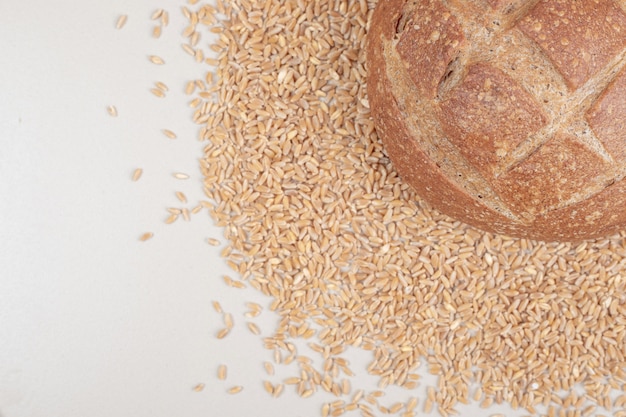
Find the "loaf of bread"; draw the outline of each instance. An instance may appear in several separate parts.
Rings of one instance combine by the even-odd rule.
[[[369,103],[376,127],[388,154],[402,178],[428,203],[443,213],[481,229],[507,235],[547,241],[573,241],[601,237],[626,229],[626,44],[626,0],[380,0],[371,19],[367,50]]]

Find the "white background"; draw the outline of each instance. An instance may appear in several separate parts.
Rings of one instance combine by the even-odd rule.
[[[203,77],[207,68],[194,62],[180,47],[185,21],[179,9],[183,2],[42,0],[24,2],[0,0],[0,417],[231,416],[319,416],[322,402],[336,399],[320,392],[310,399],[300,399],[289,386],[279,399],[272,399],[263,389],[264,378],[276,383],[288,376],[297,376],[296,367],[278,367],[275,377],[267,377],[261,364],[272,359],[272,352],[264,349],[261,337],[252,335],[245,326],[245,301],[256,301],[266,308],[254,322],[269,336],[278,319],[267,307],[271,301],[252,289],[243,290],[226,287],[221,278],[225,273],[235,277],[219,256],[220,249],[206,244],[207,237],[222,239],[222,231],[214,226],[206,211],[193,216],[191,221],[165,225],[166,207],[194,207],[203,197],[198,161],[203,153],[183,90],[187,80]],[[364,373],[369,354],[350,350],[355,388],[375,389],[375,379]],[[216,299],[235,317],[235,330],[226,338],[218,341],[214,335],[224,325],[210,303]],[[150,14],[159,6],[169,11],[172,20],[160,39],[152,39]],[[388,405],[417,393],[391,389],[381,403]],[[155,81],[162,81],[171,88],[164,100],[149,93]],[[219,364],[228,364],[228,380],[219,382],[215,375]],[[479,410],[474,406],[460,411],[489,416],[504,409]],[[127,26],[117,31],[114,24],[120,14],[128,14]],[[158,67],[147,60],[152,53],[164,57],[166,64]],[[132,171],[140,166],[145,171],[139,182],[131,182]],[[243,393],[229,396],[225,390],[234,385],[243,385]],[[174,197],[177,190],[185,193],[190,202],[185,206]],[[174,179],[172,172],[187,172],[192,178],[185,180]],[[155,238],[140,243],[139,236],[150,230]],[[115,104],[119,117],[108,116],[106,107]],[[179,138],[171,141],[160,130],[173,130]],[[202,382],[204,390],[197,392],[192,389]]]

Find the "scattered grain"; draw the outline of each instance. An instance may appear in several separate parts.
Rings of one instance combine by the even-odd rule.
[[[159,89],[165,92],[169,91],[169,89],[167,85],[162,82],[158,81],[156,83],[155,81],[155,86]]]
[[[241,386],[234,386],[227,390],[227,392],[230,394],[235,394],[240,393],[243,389],[243,387]]]
[[[480,401],[483,395],[483,392],[481,387],[478,387],[475,391],[473,396],[473,400],[477,402]]]
[[[181,214],[183,218],[185,221],[189,221],[191,220],[190,215],[190,213],[188,209],[187,208],[183,208],[182,210],[181,208]]]
[[[424,410],[423,408],[424,413],[428,414],[432,411],[434,403],[432,402],[434,401],[429,398],[426,398],[424,404]]]
[[[188,201],[186,196],[183,192],[179,191],[178,190],[175,194],[178,200],[183,203],[187,203],[187,201]],[[177,209],[177,214],[181,213],[181,209]]]
[[[331,413],[331,416],[334,417],[338,417],[344,414],[345,412],[345,408],[341,407],[337,407],[339,408],[335,408]]]
[[[127,21],[128,16],[126,15],[120,15],[117,20],[116,23],[115,27],[119,30],[119,29],[123,28]]]
[[[150,232],[145,232],[147,233],[142,234],[139,239],[141,241],[146,241],[150,239],[154,236],[154,233]]]
[[[184,44],[181,44],[182,49],[188,54],[192,56],[195,56],[195,51],[192,47],[191,45],[183,43]]]
[[[220,241],[218,239],[212,238],[208,238],[207,241],[208,244],[212,246],[218,246],[220,245]]]
[[[253,334],[258,335],[261,333],[259,328],[255,323],[247,322],[247,326],[248,328]]]
[[[152,37],[155,38],[160,38],[161,34],[162,34],[162,30],[161,26],[154,26],[152,32]]]
[[[591,416],[596,410],[596,406],[594,405],[589,405],[582,410],[582,416],[585,417]]]
[[[223,279],[226,285],[231,286],[233,281],[231,277],[224,274]]]
[[[107,107],[107,111],[110,116],[113,117],[117,117],[118,115],[118,113],[116,107],[112,105],[111,105]]]
[[[185,88],[185,94],[190,95],[193,93],[196,87],[196,85],[194,81],[188,81]],[[199,99],[198,101],[200,101]],[[193,107],[195,107],[194,105]]]
[[[245,317],[249,318],[253,318],[259,316],[261,311],[259,310],[252,310],[245,313],[244,312]]]
[[[566,401],[582,410],[591,410],[590,401],[604,406],[610,377],[625,370],[611,366],[622,362],[626,350],[625,292],[626,243],[624,234],[575,246],[569,243],[544,243],[480,233],[431,209],[399,178],[376,134],[366,93],[366,72],[364,49],[371,12],[377,1],[249,2],[243,0],[217,1],[215,9],[226,18],[215,28],[203,22],[199,12],[182,9],[190,24],[197,20],[187,32],[195,59],[202,42],[195,44],[191,40],[202,24],[219,37],[202,62],[217,68],[186,84],[185,93],[195,96],[189,103],[206,145],[202,164],[204,187],[211,206],[206,208],[219,226],[225,227],[226,247],[221,251],[227,262],[249,284],[271,298],[271,308],[282,316],[267,349],[274,349],[275,363],[282,363],[289,338],[319,337],[314,350],[326,361],[316,378],[313,367],[296,359],[291,351],[283,360],[309,366],[302,375],[283,381],[296,386],[299,396],[309,396],[318,388],[341,396],[340,372],[344,369],[335,362],[347,345],[372,351],[375,359],[367,371],[379,377],[381,387],[395,384],[413,389],[417,385],[414,369],[424,360],[430,372],[439,376],[438,389],[430,388],[423,407],[427,413],[436,407],[443,416],[458,413],[453,407],[469,401],[472,384],[481,386],[471,396],[483,407],[508,402],[532,412],[538,405],[560,405]],[[587,382],[585,395],[566,399],[549,393]],[[366,416],[374,415],[375,393],[359,398],[355,405]],[[348,405],[324,406],[321,414],[342,413]],[[407,403],[407,415],[413,415],[417,401]]]
[[[157,88],[151,88],[150,91],[153,95],[160,98],[164,98],[165,97],[165,93],[161,90]]]
[[[493,398],[491,397],[487,397],[481,401],[480,406],[482,408],[487,408],[493,404]]]
[[[216,335],[217,339],[222,339],[228,335],[230,331],[230,329],[229,328],[225,328],[220,330],[219,330]]]
[[[294,385],[298,384],[302,381],[300,378],[296,377],[290,377],[286,379],[285,378],[284,383],[287,385]]]
[[[160,65],[162,65],[166,62],[160,57],[155,55],[151,55],[150,54],[149,59],[153,64]]]
[[[197,392],[201,392],[205,387],[205,385],[204,383],[200,383],[195,386],[194,385],[193,391]]]
[[[133,171],[132,180],[133,181],[137,181],[141,178],[143,171],[141,168],[138,168]]]
[[[157,9],[152,13],[151,18],[152,20],[156,20],[160,18],[162,15],[164,11],[162,8],[158,8],[160,9]]]
[[[236,280],[231,280],[229,284],[231,287],[235,288],[242,289],[246,288],[246,286],[243,282]]]
[[[164,10],[161,15],[160,18],[162,26],[168,26],[169,22],[169,14],[168,12]]]
[[[232,314],[228,313],[224,313],[223,319],[224,317],[224,322],[227,328],[231,329],[233,327],[234,323],[233,319]]]
[[[162,133],[167,137],[170,139],[176,139],[177,137],[177,135],[172,131],[168,129],[162,129]]]
[[[350,381],[348,379],[344,379],[343,381],[342,379],[341,390],[343,395],[347,395],[350,393],[351,389]]]
[[[217,375],[217,376],[219,380],[225,380],[227,377],[227,366],[223,364],[219,365]]]

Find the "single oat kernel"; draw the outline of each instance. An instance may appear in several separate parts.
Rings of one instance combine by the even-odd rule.
[[[227,366],[223,364],[218,367],[217,375],[218,379],[223,380],[225,380],[227,376]]]
[[[128,16],[126,15],[120,15],[117,20],[116,23],[115,27],[119,30],[120,29],[126,24]]]
[[[150,55],[149,58],[149,60],[153,63],[157,65],[162,65],[165,63],[163,59],[161,57],[154,55]]]
[[[146,241],[152,238],[155,235],[151,232],[147,232],[143,234],[142,234],[139,239],[141,241]]]
[[[133,181],[137,181],[141,178],[143,171],[141,168],[138,168],[133,171],[132,179]]]
[[[176,139],[177,137],[177,135],[172,131],[167,129],[163,129],[162,132],[164,135],[170,139]]]
[[[243,389],[243,387],[241,386],[235,386],[231,388],[227,391],[230,394],[236,394],[242,391]]]

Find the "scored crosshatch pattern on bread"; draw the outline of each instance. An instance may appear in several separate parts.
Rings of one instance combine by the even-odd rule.
[[[592,105],[586,89],[570,92],[569,84],[581,86],[582,74],[600,74],[593,84],[608,82],[624,62],[621,55],[619,62],[604,68],[598,68],[598,62],[585,62],[584,45],[577,54],[561,50],[557,52],[549,42],[539,44],[548,60],[536,53],[526,53],[524,49],[511,47],[525,43],[522,37],[532,33],[531,39],[541,42],[543,38],[558,37],[562,43],[576,36],[584,38],[589,28],[580,25],[583,35],[576,35],[577,31],[571,28],[576,22],[563,23],[557,26],[546,21],[546,14],[562,12],[568,18],[569,9],[577,5],[587,11],[591,2],[570,2],[546,1],[537,3],[526,15],[520,16],[508,6],[508,15],[497,10],[493,13],[474,10],[465,3],[461,5],[451,1],[447,9],[441,4],[442,10],[430,9],[445,19],[455,21],[444,26],[446,30],[453,31],[451,36],[443,36],[439,29],[431,30],[435,35],[408,34],[412,38],[420,36],[432,45],[440,42],[460,45],[458,31],[459,21],[475,21],[476,12],[488,16],[493,25],[476,28],[467,25],[462,39],[472,39],[471,46],[458,54],[465,53],[466,57],[452,56],[448,68],[459,60],[467,65],[455,69],[463,74],[444,96],[435,97],[441,104],[441,112],[438,118],[448,139],[455,144],[463,155],[487,180],[496,191],[500,188],[500,177],[508,174],[514,167],[524,164],[532,154],[553,137],[557,129]],[[555,84],[555,94],[541,100],[533,98],[524,87],[531,79],[516,65],[506,65],[509,60],[520,63],[526,61],[532,66],[554,74],[545,84]],[[604,157],[608,154],[601,143],[583,121],[572,134],[572,139],[577,138]],[[609,169],[594,176],[599,182],[590,184],[586,194],[578,187],[579,198],[583,199],[597,193],[623,172],[615,167],[616,173]],[[606,13],[596,12],[583,20],[592,22],[591,29],[601,31],[604,26],[595,21],[600,19],[604,22]],[[420,26],[423,20],[433,21],[425,14],[415,12],[410,20],[416,32],[426,29]],[[602,49],[617,55],[623,48],[625,39],[621,36],[622,47],[617,50],[616,41],[605,41],[607,47]],[[572,204],[571,198],[566,198],[545,206],[544,211]],[[601,10],[609,9],[610,0],[604,0],[592,6]],[[613,58],[605,54],[597,59],[606,65]],[[595,32],[589,42],[601,42],[602,37]],[[398,40],[398,53],[402,55],[403,33]],[[414,81],[424,77],[424,71],[411,77]],[[560,85],[553,81],[559,75],[566,81]],[[486,36],[478,36],[478,30],[492,33]],[[521,9],[526,8],[531,2],[516,5]],[[561,66],[550,67],[550,62],[560,62]],[[534,215],[520,210],[513,210],[518,214]],[[562,66],[568,69],[564,73],[559,70]],[[441,78],[451,78],[445,72]],[[581,95],[572,101],[571,95]],[[579,71],[570,68],[585,67]],[[604,31],[616,30],[611,26]],[[581,152],[587,153],[586,148],[580,148]],[[511,21],[508,16],[516,17]]]
[[[518,22],[517,27],[527,36],[538,44],[564,78],[570,89],[577,89],[608,65],[611,60],[621,52],[624,47],[624,37],[620,32],[626,28],[626,16],[614,0],[565,1],[558,0],[547,2],[543,1],[538,3]],[[592,47],[594,52],[588,52]]]
[[[378,11],[380,20],[392,18],[391,28],[372,30],[374,53],[373,62],[385,61],[384,69],[371,71],[372,87],[379,91],[370,94],[390,94],[392,98],[379,98],[389,108],[381,110],[373,97],[373,114],[392,157],[412,147],[411,138],[418,138],[418,147],[444,176],[494,215],[494,224],[485,226],[489,230],[515,233],[566,209],[572,209],[571,221],[579,226],[592,226],[613,203],[623,200],[623,196],[606,194],[607,187],[613,187],[617,195],[626,174],[626,125],[618,120],[626,117],[626,24],[626,5],[614,0],[573,1],[567,0],[479,0],[471,2],[455,0],[386,0],[388,11]],[[399,110],[406,131],[402,133],[387,119],[394,107]],[[443,212],[463,218],[477,216],[443,204]],[[425,178],[410,172],[409,161],[398,164],[400,173],[407,177]],[[602,233],[615,229],[619,214],[614,214]],[[499,224],[498,214],[507,218],[514,225]],[[390,144],[389,134],[398,136],[399,143]],[[595,234],[587,229],[582,234]]]

